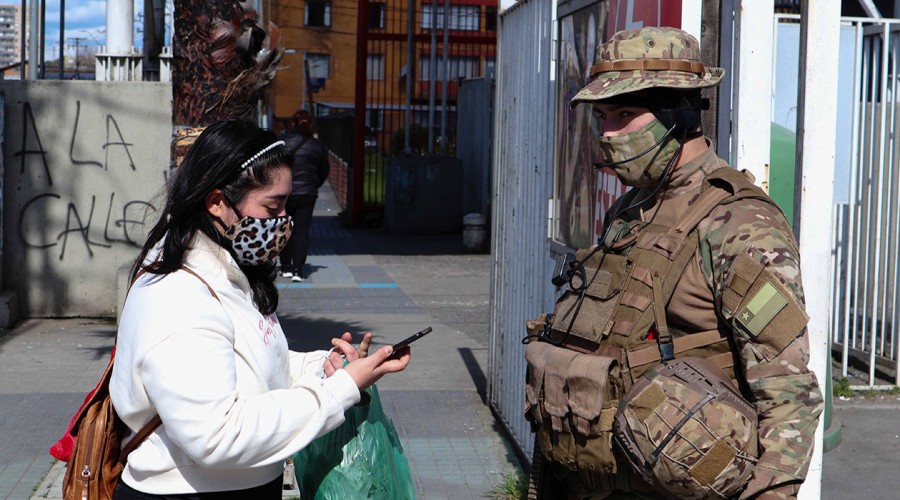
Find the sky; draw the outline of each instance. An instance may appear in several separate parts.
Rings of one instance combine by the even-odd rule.
[[[105,45],[106,15],[106,0],[66,0],[65,21],[65,44],[69,46],[74,45],[74,38],[81,38],[80,45],[86,44],[95,47]],[[45,0],[46,21],[45,26],[46,31],[45,38],[45,58],[49,60],[58,58],[60,30],[60,0]],[[142,16],[144,0],[134,0],[135,24],[135,46],[142,47],[142,35],[136,32],[141,28],[138,19]],[[12,3],[17,0],[5,0],[4,3]],[[70,55],[72,49],[67,49],[66,55]],[[33,0],[28,3],[39,3]]]

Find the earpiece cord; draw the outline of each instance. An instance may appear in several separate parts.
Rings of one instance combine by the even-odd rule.
[[[583,263],[596,253],[601,250],[605,238],[612,225],[610,222],[605,229],[594,249],[586,255],[583,259],[574,261],[570,265],[574,269],[573,274],[580,272],[582,276],[582,284],[579,290],[580,294],[573,314],[570,320],[565,333],[561,339],[553,340],[549,334],[540,334],[535,337],[558,347],[565,342],[570,334],[585,297],[587,285],[586,272]],[[684,146],[684,140],[682,140],[677,151],[669,161],[661,177],[653,191],[647,196],[640,200],[632,203],[623,209],[617,210],[612,220],[626,212],[654,197],[665,183],[675,163],[680,156]],[[526,344],[530,341],[532,336],[527,336],[521,340]],[[674,125],[663,138],[667,137],[674,129]],[[645,152],[633,158],[641,157]],[[570,280],[568,287],[572,288]],[[685,133],[683,139],[688,135]]]
[[[658,192],[665,183],[675,163],[680,156],[685,142],[682,140],[677,151],[669,161],[661,177],[653,191],[648,195],[639,200],[632,203],[625,207],[618,210],[609,220],[613,221],[621,215],[655,197]],[[605,227],[604,231],[598,240],[598,246],[602,245],[612,225],[612,222]]]
[[[574,273],[581,273],[582,283],[578,290],[580,294],[578,301],[576,302],[575,309],[564,334],[562,338],[558,340],[554,340],[548,330],[549,325],[541,332],[537,335],[528,335],[522,339],[522,344],[529,344],[533,337],[540,341],[544,341],[553,345],[558,346],[562,345],[567,339],[574,325],[574,321],[578,315],[586,293],[587,284],[586,283],[586,272],[583,265],[580,261],[576,261],[571,264],[572,267],[579,267],[572,272]],[[600,247],[597,247],[582,260],[586,261],[592,255],[598,251]],[[569,285],[570,289],[576,290],[572,286],[570,280]]]

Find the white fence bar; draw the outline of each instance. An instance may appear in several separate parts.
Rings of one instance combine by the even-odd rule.
[[[848,207],[846,213],[847,229],[843,232],[844,224],[839,225],[838,234],[846,235],[842,240],[842,246],[836,246],[837,249],[846,248],[845,257],[841,262],[841,269],[849,269],[850,264],[858,264],[856,245],[849,245],[849,238],[855,237],[858,242],[859,236],[859,226],[857,219],[859,198],[858,194],[859,178],[858,173],[860,162],[860,131],[862,107],[860,103],[860,98],[862,90],[862,68],[863,58],[858,50],[854,50],[854,79],[852,111],[851,162],[849,180]],[[851,307],[855,294],[849,293],[853,284],[858,284],[858,273],[842,273],[838,269],[836,275],[843,277],[843,286],[834,293],[836,307],[839,303],[839,299],[843,298],[843,331],[840,331],[840,336],[833,339],[835,343],[845,346],[841,354],[842,377],[847,377],[848,371],[850,329]],[[854,33],[855,47],[862,47],[863,37],[862,24],[856,23]],[[841,283],[840,278],[835,281],[837,287]],[[839,335],[839,330],[835,328],[835,335]],[[856,323],[854,318],[853,322],[854,328]]]
[[[799,241],[801,257],[801,270],[805,283],[806,306],[810,319],[808,326],[810,350],[809,366],[816,374],[823,388],[828,375],[827,366],[829,361],[828,334],[830,302],[831,227],[821,223],[828,220],[833,225],[835,140],[838,106],[825,103],[837,103],[838,85],[835,76],[839,63],[840,15],[840,0],[804,0],[801,4],[801,37],[798,117],[797,163],[803,174],[797,183],[800,205],[799,217],[795,212],[795,219],[799,221]],[[821,498],[822,447],[816,445],[805,483],[801,486],[799,498]],[[823,443],[824,417],[816,430],[816,443]]]
[[[837,207],[833,237],[834,281],[832,296],[832,344],[839,354],[841,376],[865,381],[851,385],[858,388],[881,388],[900,384],[900,358],[897,353],[898,337],[897,328],[900,323],[900,214],[900,172],[896,171],[900,161],[900,138],[897,133],[898,111],[896,98],[900,83],[897,74],[900,57],[900,47],[897,43],[900,19],[843,18],[843,24],[850,27],[852,36],[845,39],[845,43],[853,43],[852,131],[849,172],[846,179],[839,179],[849,186],[847,204]]]
[[[740,0],[735,12],[735,58],[733,125],[732,159],[735,168],[748,170],[755,176],[757,185],[768,186],[768,167],[770,159],[772,111],[771,107],[772,89],[774,29],[764,30],[759,28],[773,26],[774,0]]]

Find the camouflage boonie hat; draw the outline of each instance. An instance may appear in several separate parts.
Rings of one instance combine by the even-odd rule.
[[[614,422],[614,439],[633,471],[668,497],[682,499],[715,498],[736,498],[745,488],[757,462],[758,452],[757,410],[742,397],[724,372],[709,360],[689,357],[675,360],[648,372],[638,379],[622,400]]]
[[[619,95],[652,88],[701,89],[717,85],[724,75],[724,68],[707,67],[701,62],[699,42],[692,35],[680,29],[665,27],[646,27],[618,32],[607,42],[598,47],[599,62],[592,67],[590,73],[590,82],[573,97],[570,103],[573,107],[579,103],[604,100]]]

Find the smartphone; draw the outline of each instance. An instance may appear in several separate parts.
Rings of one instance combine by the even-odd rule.
[[[392,346],[393,352],[390,357],[391,358],[398,357],[400,349],[409,345],[413,342],[424,336],[432,331],[432,327],[428,327],[397,343]]]

